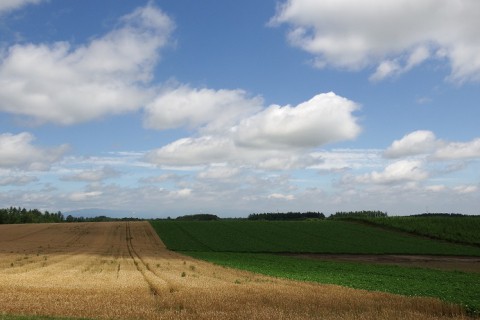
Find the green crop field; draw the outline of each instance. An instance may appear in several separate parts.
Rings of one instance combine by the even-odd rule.
[[[480,274],[417,268],[345,262],[335,262],[304,259],[267,254],[224,253],[214,252],[187,252],[188,255],[224,266],[246,270],[272,276],[304,281],[310,281],[328,284],[335,284],[360,289],[376,291],[381,291],[410,296],[423,296],[436,297],[443,300],[463,305],[471,313],[477,313],[480,309]]]
[[[220,221],[151,221],[152,225],[157,231],[168,248],[177,251],[249,252],[291,252],[359,254],[425,254],[448,255],[465,255],[480,256],[480,248],[442,242],[383,229],[345,221],[258,221],[236,220],[222,220]]]
[[[367,218],[362,220],[375,224],[408,232],[438,239],[442,239],[455,242],[475,245],[480,246],[480,216],[437,217],[435,216],[430,217],[426,216],[409,216],[407,217]]]
[[[182,252],[193,257],[206,260],[221,265],[288,279],[341,285],[361,289],[387,292],[411,296],[428,296],[463,305],[471,314],[478,314],[480,307],[480,274],[455,271],[442,271],[430,269],[344,262],[331,262],[281,256],[274,253],[387,254],[402,254],[461,255],[480,256],[480,248],[430,239],[355,222],[334,220],[312,221],[269,221],[222,220],[218,221],[151,221],[152,225],[169,249]]]

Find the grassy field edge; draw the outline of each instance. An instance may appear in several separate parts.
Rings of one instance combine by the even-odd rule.
[[[16,315],[4,314],[0,314],[0,320],[90,320],[86,318],[72,318],[60,317],[33,315]]]

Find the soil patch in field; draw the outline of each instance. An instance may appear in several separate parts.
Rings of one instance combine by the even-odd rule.
[[[283,255],[302,258],[319,260],[348,262],[369,263],[395,265],[409,267],[418,267],[454,271],[473,272],[480,273],[480,257],[452,256],[409,255],[365,255],[343,254],[304,254],[306,253],[292,254],[288,253]]]

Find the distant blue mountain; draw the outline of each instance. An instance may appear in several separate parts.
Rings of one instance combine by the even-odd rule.
[[[126,210],[116,210],[96,208],[85,208],[87,209],[71,210],[73,211],[63,212],[64,216],[72,215],[74,217],[80,217],[91,218],[101,216],[105,216],[113,218],[135,217],[142,218],[144,214]]]

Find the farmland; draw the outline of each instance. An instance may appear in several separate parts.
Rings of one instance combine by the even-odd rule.
[[[480,216],[408,216],[406,217],[393,217],[371,218],[364,218],[363,221],[377,225],[408,232],[433,238],[480,246],[480,221]]]
[[[466,319],[461,308],[432,298],[408,297],[379,292],[372,292],[332,285],[286,280],[218,266],[167,250],[148,222],[112,222],[104,223],[47,224],[37,225],[0,225],[0,316],[11,320],[13,315],[30,315],[60,317],[119,319],[288,319],[369,319],[373,318],[392,319]]]
[[[177,251],[247,252],[296,252],[350,254],[414,254],[463,255],[480,256],[480,248],[466,246],[436,241],[420,237],[416,237],[369,226],[343,221],[255,221],[236,220],[206,221],[152,221],[152,225],[158,232],[169,249]]]
[[[413,296],[432,296],[463,305],[474,314],[480,310],[480,278],[479,259],[459,257],[457,260],[465,259],[468,268],[465,269],[454,263],[448,266],[451,271],[401,267],[397,266],[346,262],[305,259],[275,255],[264,253],[282,253],[291,252],[298,253],[361,254],[356,261],[363,261],[362,254],[397,254],[417,255],[422,254],[479,256],[480,248],[449,243],[390,231],[366,225],[344,221],[303,221],[297,222],[235,221],[224,221],[199,222],[173,221],[151,222],[169,248],[182,251],[186,254],[221,265],[284,278],[342,285],[361,289],[382,291]],[[475,272],[461,272],[457,270],[466,270]],[[446,262],[451,259],[456,258],[445,257]],[[446,266],[437,262],[442,267]]]

